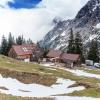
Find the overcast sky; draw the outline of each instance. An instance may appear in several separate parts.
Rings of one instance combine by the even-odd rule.
[[[0,0],[0,41],[3,34],[6,36],[8,36],[9,32],[10,32],[15,36],[23,34],[25,38],[30,38],[35,42],[36,42],[43,38],[43,37],[53,26],[52,21],[55,17],[59,17],[63,19],[70,19],[75,17],[77,13],[89,0]]]

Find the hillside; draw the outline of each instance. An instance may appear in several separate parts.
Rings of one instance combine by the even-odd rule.
[[[85,67],[79,68],[75,68],[81,72],[81,71],[85,71],[86,75],[83,72],[83,76],[75,74],[77,71],[74,70],[76,69],[70,70],[65,68],[59,67],[61,68],[53,67],[46,67],[45,65],[41,65],[30,63],[26,63],[15,60],[4,56],[0,55],[0,73],[3,77],[8,79],[10,78],[15,79],[22,83],[26,84],[30,84],[29,85],[33,83],[40,84],[48,87],[56,83],[57,77],[63,78],[66,79],[70,79],[72,81],[76,81],[74,82],[76,83],[69,87],[85,86],[85,89],[81,91],[77,91],[69,94],[64,94],[65,95],[77,96],[81,96],[94,97],[99,97],[100,99],[100,93],[99,89],[100,77],[99,77],[100,75],[99,70],[95,70],[95,71],[91,69],[91,70],[83,68]],[[37,98],[21,97],[19,97],[8,95],[0,94],[0,98],[2,98],[6,100],[19,100],[19,99],[20,98],[20,100],[45,100],[49,100],[49,98],[44,98],[38,99],[40,98],[35,99]],[[6,89],[6,86],[5,88],[0,86],[0,89]],[[1,76],[0,79],[1,80],[2,80]],[[93,76],[93,77],[89,77],[91,76]],[[96,77],[97,75],[97,79]],[[62,95],[63,97],[63,93]],[[51,98],[50,100],[52,100]],[[90,73],[90,76],[89,75]]]

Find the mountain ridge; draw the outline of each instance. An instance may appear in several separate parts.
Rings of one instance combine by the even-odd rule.
[[[86,5],[80,10],[74,19],[69,20],[59,21],[52,30],[47,33],[41,42],[40,42],[43,47],[58,49],[64,50],[67,49],[68,44],[68,40],[70,33],[70,29],[72,28],[74,35],[78,32],[82,37],[84,45],[87,45],[88,42],[95,38],[99,41],[100,39],[100,31],[99,33],[100,29],[96,27],[100,22],[100,0],[91,0],[89,1],[88,1]]]

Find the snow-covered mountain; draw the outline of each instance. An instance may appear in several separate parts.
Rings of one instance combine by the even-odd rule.
[[[90,0],[78,13],[74,19],[70,20],[59,21],[51,31],[46,34],[46,35],[41,42],[42,46],[47,46],[49,48],[62,49],[66,49],[68,44],[68,38],[70,34],[70,29],[72,28],[75,35],[78,31],[80,33],[83,39],[84,44],[86,44],[90,41],[95,38],[99,41],[100,39],[100,31],[99,33],[100,29],[100,0]]]

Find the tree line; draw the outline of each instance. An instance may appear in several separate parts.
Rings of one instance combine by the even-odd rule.
[[[91,41],[90,45],[88,50],[87,51],[85,47],[84,49],[83,42],[83,41],[80,34],[78,33],[75,34],[75,38],[74,36],[72,28],[70,31],[69,41],[68,39],[68,44],[67,53],[77,54],[81,54],[80,55],[81,60],[84,64],[85,60],[85,59],[92,60],[95,62],[99,62],[100,58],[99,57],[99,47],[98,49],[99,45],[98,47],[98,41],[94,39],[94,40]],[[85,52],[86,51],[88,52]]]
[[[3,34],[0,48],[0,54],[2,54],[6,56],[8,56],[8,53],[12,46],[13,45],[17,45],[28,44],[32,44],[33,42],[30,38],[27,40],[22,36],[24,35],[20,35],[16,38],[13,36],[12,35],[10,32],[8,38],[6,38]]]
[[[68,42],[68,47],[66,51],[68,53],[75,54],[79,54],[81,59],[81,63],[82,61],[84,64],[85,60],[85,59],[92,60],[95,62],[99,62],[100,61],[99,54],[98,41],[96,40],[92,40],[89,46],[89,47],[88,51],[87,48],[84,48],[83,41],[80,34],[78,33],[74,34],[76,35],[74,37],[73,31],[74,30],[70,29],[70,33],[68,34],[70,34]],[[30,39],[26,40],[23,36],[24,35],[20,35],[16,38],[13,36],[12,35],[10,32],[8,38],[6,38],[3,34],[0,48],[0,54],[2,54],[6,56],[8,56],[8,53],[12,46],[13,45],[18,45],[27,44],[31,44],[34,42]],[[46,48],[42,48],[44,52],[44,56],[46,56],[46,54],[47,54],[49,50]],[[40,44],[38,42],[37,45],[41,48]]]

